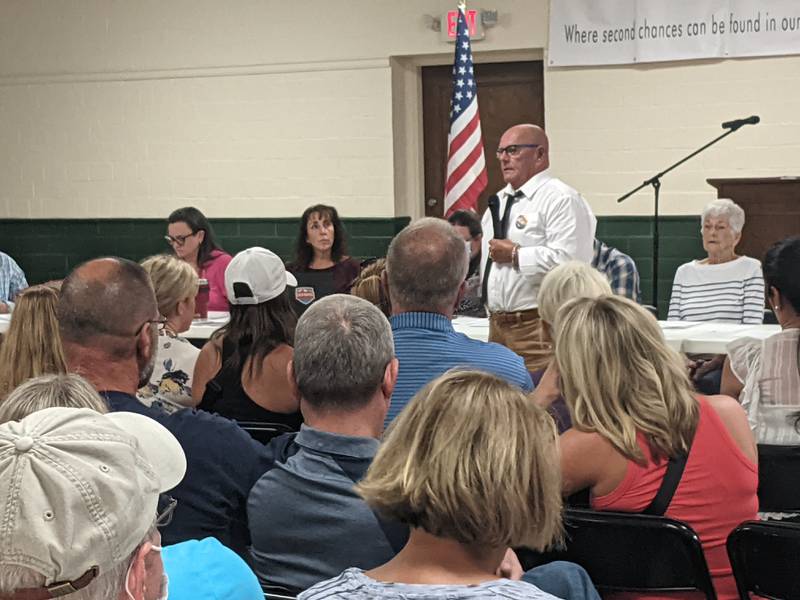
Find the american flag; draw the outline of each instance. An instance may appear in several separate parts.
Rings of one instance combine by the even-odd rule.
[[[453,85],[450,109],[450,129],[448,137],[448,155],[444,205],[445,218],[457,210],[477,210],[478,197],[487,185],[487,175],[478,107],[477,90],[474,76],[472,56],[464,6],[460,4],[457,25],[455,54],[453,70]]]

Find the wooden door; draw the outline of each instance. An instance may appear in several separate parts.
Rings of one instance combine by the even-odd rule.
[[[495,155],[495,151],[502,133],[511,126],[521,123],[531,123],[544,126],[543,61],[526,61],[524,62],[475,64],[479,108],[488,176],[488,184],[479,200],[479,211],[482,215],[486,207],[487,198],[505,185]],[[442,216],[447,154],[448,118],[452,81],[452,65],[422,67],[425,182],[425,211],[427,216]]]

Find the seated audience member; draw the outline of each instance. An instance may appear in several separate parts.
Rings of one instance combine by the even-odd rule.
[[[387,424],[398,415],[414,394],[431,380],[455,366],[483,370],[500,376],[527,392],[532,388],[531,379],[522,358],[504,346],[472,339],[454,330],[451,320],[463,294],[468,261],[463,241],[452,226],[440,219],[423,218],[403,229],[391,242],[387,256],[387,277],[392,309],[391,321],[396,355],[400,363],[398,380],[387,418]]]
[[[175,600],[216,600],[222,598],[235,598],[239,600],[263,600],[263,593],[254,574],[241,558],[214,538],[207,538],[203,540],[192,540],[164,547],[161,553],[164,569],[169,578],[169,597]],[[78,375],[70,374],[47,375],[31,379],[16,388],[0,406],[0,424],[9,421],[19,421],[34,412],[52,407],[85,408],[101,413],[108,413],[105,402],[88,382]]]
[[[19,293],[28,286],[24,273],[17,263],[7,254],[0,252],[0,314],[8,313],[12,311],[14,307],[14,300]]]
[[[354,282],[350,290],[350,294],[368,301],[379,308],[387,318],[391,316],[391,306],[385,284],[384,275],[386,268],[386,262],[384,258],[379,258],[363,268]]]
[[[58,292],[43,286],[35,286],[27,289],[18,297],[14,314],[0,350],[0,402],[18,385],[30,378],[45,374],[66,373],[66,363],[59,335],[56,308],[58,300]]]
[[[301,218],[296,244],[294,261],[286,267],[297,279],[296,287],[294,291],[296,303],[295,307],[300,315],[313,302],[328,295],[338,293],[348,293],[352,283],[359,273],[360,267],[359,261],[347,255],[347,239],[346,232],[335,207],[321,204],[306,208]]]
[[[183,407],[196,405],[191,393],[192,377],[199,350],[186,339],[179,335],[190,328],[195,311],[195,298],[198,288],[198,277],[193,268],[186,262],[169,255],[160,255],[147,258],[141,264],[150,277],[156,296],[159,313],[166,318],[163,328],[159,330],[155,367],[148,383],[137,391],[137,397],[148,406],[155,404],[165,410],[172,412]]]
[[[168,232],[165,238],[177,257],[191,265],[199,278],[207,281],[209,286],[208,309],[214,311],[227,311],[228,307],[224,279],[225,270],[232,257],[220,247],[216,240],[212,226],[203,213],[194,207],[185,207],[173,211],[168,218]]]
[[[769,301],[783,331],[764,340],[742,339],[730,344],[722,380],[722,393],[738,399],[747,412],[750,425],[758,442],[768,444],[799,445],[800,438],[793,414],[800,410],[800,237],[794,236],[776,243],[767,251],[764,261],[764,275]]]
[[[332,295],[314,303],[299,320],[296,333],[294,357],[291,364],[292,385],[299,399],[305,422],[299,433],[272,440],[270,448],[275,456],[275,466],[255,484],[248,500],[248,511],[252,542],[252,561],[261,582],[301,590],[353,566],[372,568],[390,559],[404,545],[408,533],[405,527],[382,523],[353,490],[353,484],[363,476],[378,448],[384,419],[397,375],[397,366],[389,323],[376,307],[359,298],[345,295]]]
[[[466,277],[466,283],[463,297],[456,311],[459,315],[479,317],[485,317],[486,313],[482,295],[480,271],[482,232],[482,227],[480,219],[475,212],[465,210],[454,211],[447,220],[456,230],[465,242],[468,249],[470,259]]]
[[[162,557],[164,568],[169,577],[169,600],[264,600],[264,594],[256,576],[244,560],[211,536],[202,540],[190,540],[162,548]]]
[[[157,511],[159,495],[180,483],[187,462],[176,439],[163,427],[151,419],[131,413],[100,414],[92,410],[58,407],[39,410],[20,420],[0,424],[0,487],[4,490],[0,507],[4,515],[2,551],[0,555],[0,596],[4,598],[53,598],[63,596],[76,600],[155,600],[168,597],[167,582],[163,569]]]
[[[230,322],[214,333],[203,348],[196,363],[192,393],[200,408],[236,420],[252,422],[279,423],[297,430],[302,422],[296,399],[292,395],[287,376],[287,365],[291,359],[296,316],[285,291],[287,285],[296,283],[293,276],[285,270],[283,262],[277,255],[263,248],[255,247],[239,252],[231,262],[225,274],[225,283],[230,306]]]
[[[201,411],[183,409],[170,414],[155,407],[145,407],[135,396],[137,389],[150,379],[157,349],[157,328],[165,320],[158,313],[156,299],[147,273],[140,265],[124,259],[104,258],[90,261],[78,267],[64,280],[58,306],[58,320],[69,370],[88,379],[105,399],[111,411],[135,412],[156,420],[173,433],[183,448],[188,461],[186,477],[170,494],[180,502],[171,522],[162,532],[166,544],[212,536],[241,555],[245,555],[249,539],[246,521],[246,499],[252,486],[265,471],[270,461],[263,445],[257,443],[233,422]]]
[[[699,535],[719,600],[733,600],[738,597],[726,550],[727,536],[740,522],[757,518],[757,450],[742,407],[729,396],[695,396],[680,355],[669,348],[655,319],[645,309],[623,297],[608,297],[574,299],[560,310],[556,324],[556,356],[563,394],[569,407],[573,425],[560,439],[564,495],[589,488],[593,509],[639,513],[647,509],[688,523]],[[658,509],[651,506],[668,469],[679,468],[684,460],[686,464],[669,505]]]
[[[708,255],[706,259],[693,261],[680,266],[675,275],[667,320],[718,321],[748,324],[761,324],[763,320],[764,298],[764,284],[760,262],[756,259],[734,253],[745,222],[745,214],[742,208],[729,199],[718,199],[707,204],[703,211],[701,229],[703,246]],[[691,356],[690,367],[695,384],[700,391],[707,393],[719,393],[724,354],[709,356]]]
[[[635,262],[631,257],[595,238],[594,243],[594,253],[591,266],[604,274],[610,283],[613,293],[626,297],[638,303],[641,301],[640,294],[640,277]]]
[[[586,263],[578,261],[570,261],[561,264],[549,271],[542,281],[538,296],[539,312],[546,340],[552,342],[554,337],[554,325],[558,310],[569,301],[578,297],[587,297],[591,298],[612,295],[612,289],[604,276]],[[557,384],[557,369],[551,360],[551,366],[531,374],[535,387],[533,397],[550,411],[556,421],[560,434],[571,426],[569,412]]]
[[[103,414],[108,412],[107,405],[90,383],[78,375],[65,373],[38,376],[30,379],[18,386],[0,405],[0,424],[10,421],[18,421],[39,410],[56,407],[90,409]]]
[[[561,534],[561,507],[557,436],[552,420],[519,390],[491,374],[453,370],[424,386],[392,425],[367,474],[356,488],[375,511],[412,528],[407,545],[386,564],[365,572],[362,568],[349,568],[335,578],[322,582],[300,595],[300,599],[421,598],[530,598],[551,599],[556,587],[565,599],[599,598],[580,566],[557,562],[530,571],[525,577],[540,584],[508,579],[508,569],[515,564],[517,580],[522,573],[511,546],[545,549]],[[556,584],[557,579],[572,580],[571,588]]]

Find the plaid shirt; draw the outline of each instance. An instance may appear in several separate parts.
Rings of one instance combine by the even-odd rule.
[[[21,290],[25,289],[28,285],[23,271],[11,257],[1,252],[0,253],[0,302],[6,303],[13,307],[13,302],[11,302]]]
[[[639,275],[635,263],[632,258],[616,249],[607,245],[600,240],[594,239],[594,256],[591,264],[596,269],[606,275],[609,280],[612,290],[615,294],[624,296],[640,304],[640,286]]]

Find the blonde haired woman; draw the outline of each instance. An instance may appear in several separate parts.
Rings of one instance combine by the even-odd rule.
[[[554,598],[531,583],[502,578],[499,570],[510,545],[543,549],[560,536],[561,526],[561,503],[555,427],[546,413],[528,401],[524,393],[493,375],[466,371],[450,371],[422,388],[393,423],[368,472],[356,489],[372,508],[387,518],[411,526],[408,544],[387,564],[367,572],[353,568],[304,592],[298,598],[412,598]]]
[[[608,281],[604,275],[586,263],[578,261],[569,261],[554,268],[544,277],[538,295],[539,311],[545,338],[552,343],[555,320],[559,309],[572,299],[580,297],[588,297],[611,296],[613,292]],[[547,369],[530,373],[536,390],[532,394],[535,401],[541,405],[546,406],[556,421],[560,433],[572,427],[568,410],[558,387],[558,372],[555,362],[551,362]]]
[[[390,300],[382,279],[386,270],[386,259],[380,258],[363,268],[358,276],[354,281],[350,290],[350,294],[368,301],[379,308],[383,314],[389,317],[391,314],[391,305]]]
[[[0,347],[0,401],[19,385],[30,378],[46,374],[65,373],[67,369],[59,333],[56,311],[58,292],[48,287],[34,286],[25,290],[17,297],[13,319]]]
[[[575,300],[563,307],[557,318],[556,355],[563,391],[574,426],[560,438],[564,494],[590,488],[593,509],[660,513],[650,506],[662,482],[669,463],[680,465],[683,456],[686,464],[665,514],[688,523],[699,534],[720,600],[732,600],[738,597],[725,546],[727,536],[738,523],[757,517],[757,451],[744,411],[734,399],[724,396],[695,396],[680,356],[666,345],[657,322],[648,312],[628,299],[616,296]]]
[[[105,402],[92,385],[83,378],[75,374],[53,374],[32,378],[18,386],[0,405],[0,424],[10,421],[18,421],[33,413],[43,409],[55,407],[80,408],[90,409],[100,413],[108,413],[108,408]]]
[[[160,330],[154,370],[149,382],[138,391],[137,396],[141,402],[149,406],[154,404],[170,412],[182,408],[196,405],[191,393],[193,371],[200,351],[187,340],[179,335],[190,328],[195,311],[195,298],[198,287],[198,278],[195,269],[187,262],[171,255],[157,255],[146,259],[140,263],[150,276],[155,291],[159,313],[166,318],[165,327]]]

